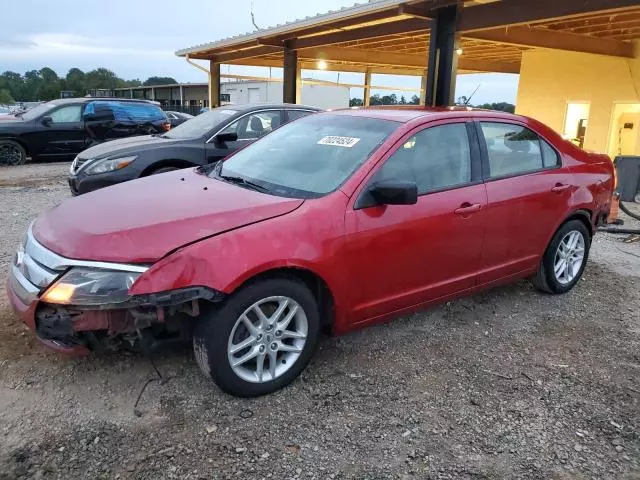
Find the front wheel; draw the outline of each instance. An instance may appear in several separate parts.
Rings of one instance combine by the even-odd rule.
[[[0,165],[16,166],[25,164],[27,156],[25,149],[17,142],[10,140],[2,140],[0,143]]]
[[[199,319],[194,332],[193,344],[196,361],[203,372],[212,378],[221,389],[230,394],[243,397],[253,397],[273,392],[287,385],[299,375],[311,359],[318,339],[320,322],[317,303],[312,293],[304,284],[294,279],[276,278],[263,280],[248,285],[230,297],[217,309]]]
[[[567,292],[573,288],[581,278],[587,263],[591,239],[590,233],[584,223],[578,220],[570,220],[561,226],[555,234],[544,255],[534,280],[534,285],[539,289],[548,293],[558,294]]]

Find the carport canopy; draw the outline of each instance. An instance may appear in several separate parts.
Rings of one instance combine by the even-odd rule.
[[[301,69],[314,69],[365,73],[365,105],[369,99],[372,73],[422,76],[421,100],[428,105],[444,106],[453,104],[457,73],[493,72],[519,73],[523,51],[538,48],[564,50],[631,58],[635,56],[633,40],[640,38],[640,5],[636,0],[373,0],[369,2],[206,44],[180,50],[175,53],[188,59],[209,60],[209,105],[219,105],[220,64],[283,67],[283,98],[285,102],[300,103]]]

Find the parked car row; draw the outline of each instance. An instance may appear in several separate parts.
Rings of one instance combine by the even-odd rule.
[[[280,104],[278,105],[253,105],[241,107],[227,107],[215,109],[199,115],[177,126],[164,134],[147,135],[122,139],[100,144],[83,151],[74,160],[70,170],[69,183],[73,195],[81,194],[107,186],[142,177],[188,167],[208,165],[221,159],[238,149],[270,132],[283,124],[300,117],[320,111],[316,108],[293,105]]]
[[[171,342],[191,340],[199,367],[225,391],[242,397],[271,393],[295,379],[311,359],[322,327],[339,334],[437,303],[529,276],[541,291],[557,294],[571,290],[582,277],[595,228],[609,212],[614,184],[613,166],[607,156],[586,153],[537,121],[510,114],[462,109],[358,109],[312,114],[312,109],[284,105],[245,108],[225,107],[197,116],[165,134],[113,141],[87,150],[73,164],[70,184],[77,192],[145,175],[145,168],[178,168],[187,164],[161,163],[178,159],[198,167],[127,182],[67,200],[45,213],[32,224],[14,257],[8,282],[8,296],[18,316],[50,347],[72,354],[134,345],[144,351]]]
[[[143,100],[115,99],[78,98],[57,100],[45,103],[11,117],[0,119],[0,164],[9,165],[17,165],[25,163],[27,157],[38,160],[70,161],[79,153],[92,145],[106,141],[135,135],[164,133],[170,129],[170,124],[166,116],[157,104]]]

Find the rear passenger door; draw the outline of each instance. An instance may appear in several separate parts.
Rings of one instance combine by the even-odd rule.
[[[524,125],[493,120],[477,122],[477,128],[480,140],[483,162],[483,176],[487,190],[486,239],[482,253],[483,271],[480,277],[480,283],[486,283],[535,270],[553,232],[568,210],[572,189],[572,178],[568,169],[562,166],[561,157],[549,143]]]

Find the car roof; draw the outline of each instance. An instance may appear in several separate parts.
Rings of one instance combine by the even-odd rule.
[[[136,103],[144,103],[152,105],[156,105],[152,101],[144,99],[116,98],[118,97],[77,97],[75,98],[54,99],[44,103],[54,102],[59,105],[81,103],[99,100],[102,101],[135,102]]]
[[[293,109],[300,110],[300,109],[316,111],[319,112],[323,110],[319,108],[311,106],[297,104],[283,103],[277,104],[258,104],[236,105],[227,105],[219,108],[234,110],[241,112],[248,112],[257,110],[272,109]]]
[[[524,117],[506,112],[502,112],[461,106],[449,107],[435,107],[415,106],[387,106],[365,107],[354,107],[347,109],[335,110],[324,114],[332,114],[376,118],[386,120],[390,120],[402,123],[406,123],[418,118],[427,117],[433,120],[443,119],[462,116],[467,118],[480,117],[491,117],[503,119],[517,119],[522,120]]]

